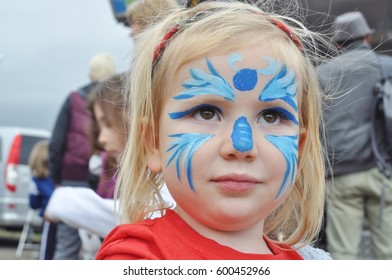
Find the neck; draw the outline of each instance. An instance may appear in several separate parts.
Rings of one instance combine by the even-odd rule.
[[[231,248],[235,250],[243,253],[254,254],[272,254],[272,253],[265,241],[263,237],[263,230],[264,220],[244,229],[234,230],[223,230],[214,228],[199,222],[194,219],[181,209],[177,207],[176,210],[177,214],[192,228],[201,235],[207,238],[215,241],[220,244]]]

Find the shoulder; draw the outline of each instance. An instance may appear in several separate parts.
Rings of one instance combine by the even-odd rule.
[[[345,61],[347,61],[347,59],[345,55],[340,55],[333,58],[330,58],[326,60],[322,63],[317,66],[316,69],[320,79],[324,79],[328,77],[328,79],[332,76],[337,75],[335,76],[341,75],[341,72],[343,72],[345,67]]]
[[[97,259],[165,259],[164,253],[169,249],[167,248],[173,245],[173,236],[181,225],[180,218],[171,209],[166,209],[165,213],[162,217],[158,217],[153,219],[147,219],[138,223],[132,224],[121,224],[114,228],[106,237],[97,255]]]
[[[392,56],[383,54],[377,54],[377,55],[382,62],[388,63],[392,63]]]
[[[36,181],[36,177],[32,177],[32,180],[30,181],[29,188],[29,194],[32,195],[39,195],[39,191]]]
[[[384,70],[385,71],[389,74],[390,73],[392,73],[392,56],[380,54],[378,56],[381,64]]]
[[[105,238],[96,256],[96,259],[119,259],[123,260],[128,259],[161,259],[158,248],[156,246],[156,242],[159,238],[159,232],[153,229],[155,224],[154,220],[148,220],[135,224],[124,224],[116,226]]]
[[[322,249],[313,247],[311,246],[306,246],[297,250],[300,255],[305,259],[303,260],[332,260],[330,254]]]
[[[77,90],[77,93],[82,97],[85,99],[86,99],[88,95],[92,92],[93,89],[97,87],[97,83],[96,82],[92,82],[86,85],[85,85]]]

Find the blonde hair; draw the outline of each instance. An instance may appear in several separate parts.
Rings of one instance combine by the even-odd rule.
[[[102,53],[100,54],[95,55],[90,59],[89,66],[89,75],[91,80],[97,82],[102,82],[109,79],[110,78],[116,73],[116,66],[113,58],[110,54],[106,53]]]
[[[146,29],[151,24],[160,20],[167,14],[180,7],[176,0],[136,0],[127,6],[127,12],[126,10],[127,19],[131,25],[134,24],[138,24],[142,30]]]
[[[190,9],[181,9],[144,34],[136,53],[129,86],[132,102],[131,131],[122,161],[116,188],[116,194],[119,198],[123,222],[137,222],[142,220],[153,212],[166,207],[158,194],[164,180],[160,173],[154,173],[147,168],[146,143],[157,143],[159,120],[162,105],[171,92],[171,81],[181,66],[193,60],[204,57],[209,54],[217,54],[243,47],[265,44],[269,45],[275,54],[279,54],[294,68],[298,78],[298,98],[299,126],[308,132],[299,157],[297,175],[293,188],[287,198],[265,221],[264,232],[268,238],[290,245],[304,245],[312,242],[320,229],[322,221],[324,205],[324,152],[320,138],[322,123],[322,95],[313,64],[318,58],[318,50],[314,41],[315,35],[298,22],[288,17],[276,15],[254,5],[228,1],[222,2],[216,1],[202,3]],[[185,18],[185,23],[180,26],[180,30],[166,43],[165,48],[161,53],[156,64],[152,64],[154,52],[168,30]],[[299,48],[288,34],[271,22],[271,18],[284,22],[300,41],[303,49]],[[317,42],[323,41],[321,36]]]
[[[49,176],[48,161],[49,154],[48,153],[48,149],[49,141],[47,140],[41,140],[36,143],[33,148],[30,154],[29,159],[29,166],[34,176],[40,178],[45,178]]]

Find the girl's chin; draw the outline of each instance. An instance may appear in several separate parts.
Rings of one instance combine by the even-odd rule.
[[[246,229],[259,222],[265,219],[265,217],[259,214],[257,215],[253,209],[253,211],[242,209],[225,209],[215,214],[211,213],[211,214],[206,216],[211,220],[211,227],[218,225],[220,225],[218,229],[228,231],[236,231]]]

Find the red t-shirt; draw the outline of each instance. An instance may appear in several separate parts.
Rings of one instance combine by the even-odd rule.
[[[243,253],[222,245],[213,240],[206,238],[195,231],[189,226],[173,211],[168,209],[163,217],[152,220],[149,219],[136,224],[126,224],[120,225],[113,229],[105,239],[95,259],[127,260],[132,259],[165,260],[252,260],[285,260],[292,259],[297,260],[304,259],[294,250],[283,250],[266,238],[264,238],[273,254],[251,254]]]

